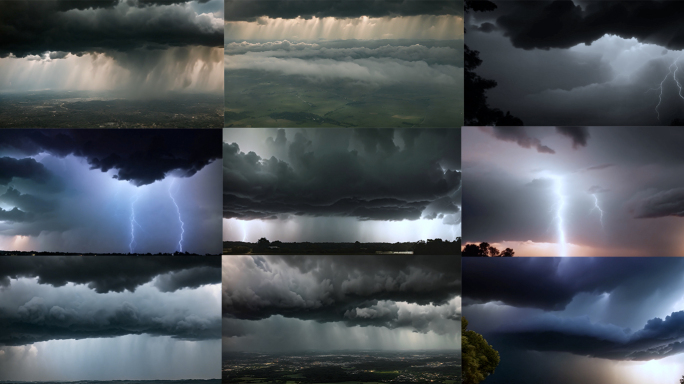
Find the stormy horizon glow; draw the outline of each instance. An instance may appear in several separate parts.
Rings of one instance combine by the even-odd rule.
[[[116,130],[95,132],[12,130],[3,130],[0,135],[5,141],[0,147],[0,248],[6,251],[28,251],[82,253],[164,253],[187,252],[199,254],[220,254],[220,167],[218,148],[221,133],[208,130],[175,131],[171,130],[132,131]],[[201,156],[187,151],[193,146],[204,146]],[[130,135],[136,135],[136,145],[129,144]]]
[[[511,247],[519,256],[678,256],[684,255],[684,246],[680,236],[684,223],[681,218],[682,186],[679,182],[684,166],[679,147],[684,141],[681,131],[675,127],[463,127],[463,134],[465,243],[487,242],[500,249]]]
[[[0,22],[7,34],[5,44],[0,50],[0,92],[8,94],[41,91],[82,91],[113,92],[112,97],[141,98],[163,98],[161,91],[193,93],[221,93],[223,89],[222,68],[223,0],[201,1],[178,1],[168,4],[120,0],[65,2],[49,0],[40,2],[18,1],[3,4],[0,8],[5,17]]]
[[[5,257],[0,262],[0,380],[7,381],[150,380],[216,379],[220,377],[221,289],[219,257],[169,258],[124,256],[90,257],[69,256]]]
[[[226,126],[247,127],[296,127],[306,122],[306,126],[341,127],[459,127],[463,118],[463,2],[459,0],[440,1],[358,1],[336,0],[314,2],[303,0],[289,0],[271,8],[268,3],[226,0],[225,42],[224,49]]]
[[[684,286],[681,278],[684,262],[681,258],[513,258],[498,259],[468,258],[463,259],[463,315],[470,329],[481,334],[500,355],[501,361],[495,372],[486,379],[487,383],[515,383],[521,377],[532,377],[541,382],[603,384],[621,383],[632,384],[647,382],[657,384],[676,382],[682,376],[681,369],[684,358],[681,342],[684,338],[679,329],[684,316]],[[545,292],[542,296],[529,292]]]
[[[511,113],[529,126],[555,125],[595,125],[602,126],[625,125],[681,125],[684,115],[683,75],[681,71],[684,45],[678,19],[674,16],[683,10],[681,3],[644,0],[587,3],[582,1],[556,2],[546,0],[521,2],[495,1],[496,10],[484,12],[469,12],[466,16],[466,43],[470,49],[478,51],[482,64],[474,71],[484,78],[497,81],[497,86],[487,91],[489,105]],[[567,20],[559,24],[548,20]]]
[[[455,240],[460,237],[460,129],[248,129],[226,128],[224,132],[224,201],[223,240],[255,242],[262,237],[287,242],[411,242],[436,238]]]

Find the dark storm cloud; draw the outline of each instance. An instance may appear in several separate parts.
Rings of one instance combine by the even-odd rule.
[[[5,210],[0,207],[0,221],[15,222],[13,223],[20,222],[27,222],[33,220],[33,216],[29,213],[22,211],[16,207],[10,210]]]
[[[671,216],[684,217],[684,188],[677,188],[664,191],[659,191],[649,196],[644,198],[637,203],[634,214],[636,218],[654,218]]]
[[[496,1],[500,9],[496,22],[516,48],[531,49],[569,48],[581,43],[590,44],[607,34],[616,35],[626,39],[635,38],[641,42],[656,44],[675,50],[684,49],[684,32],[681,27],[681,16],[684,12],[684,3],[676,1],[600,1],[577,4],[569,0],[557,0],[553,1]]]
[[[541,144],[541,141],[537,138],[529,136],[525,128],[526,127],[491,127],[493,136],[500,140],[505,141],[514,142],[524,148],[534,148],[538,151],[536,152],[553,154],[555,151],[547,146]]]
[[[16,189],[9,187],[5,193],[0,196],[0,202],[4,202],[15,206],[24,211],[41,213],[53,211],[56,207],[57,202],[43,199],[39,197],[28,194],[22,194]]]
[[[388,17],[426,15],[463,15],[463,0],[424,1],[404,0],[393,1],[381,0],[362,1],[352,0],[319,1],[315,0],[287,0],[275,2],[235,0],[225,0],[226,21],[253,21],[262,16],[267,16],[273,18],[291,19],[299,17],[306,19],[314,17],[356,18],[361,16],[376,17]]]
[[[467,241],[556,243],[559,237],[554,220],[558,201],[553,181],[562,180],[561,188],[566,197],[565,222],[569,243],[593,248],[577,251],[595,255],[616,256],[639,255],[648,256],[681,255],[681,247],[676,239],[684,209],[684,185],[682,181],[684,132],[677,127],[589,127],[579,136],[579,143],[586,139],[586,145],[571,148],[567,139],[561,139],[556,127],[525,127],[525,134],[556,150],[556,154],[551,156],[533,151],[522,152],[513,144],[498,142],[482,132],[495,137],[491,128],[470,128],[464,143],[464,159],[468,162],[464,172],[464,222],[468,223]],[[481,148],[492,145],[492,156],[484,157],[471,148]],[[596,204],[605,212],[601,216]],[[652,230],[647,236],[642,233]]]
[[[342,61],[351,61],[359,59],[380,58],[389,58],[404,61],[423,61],[431,65],[437,64],[463,67],[463,40],[408,40],[382,40],[378,41],[356,40],[323,41],[314,43],[300,42],[291,42],[287,40],[268,42],[230,42],[225,45],[225,55],[242,55],[246,54],[258,57],[266,56],[288,58],[297,58],[309,60],[316,59],[330,59]]]
[[[0,185],[7,185],[15,178],[29,179],[39,183],[43,183],[49,179],[51,175],[44,165],[31,158],[19,159],[8,157],[0,157]]]
[[[497,301],[510,306],[533,308],[548,310],[562,310],[580,293],[603,294],[619,290],[632,300],[636,301],[649,295],[654,291],[681,277],[684,272],[684,260],[676,259],[656,258],[577,258],[567,262],[560,258],[523,258],[487,260],[464,258],[462,262],[464,271],[463,280],[464,305],[476,303]],[[627,284],[631,278],[632,285]]]
[[[664,358],[684,352],[684,310],[670,314],[665,319],[655,318],[648,320],[644,327],[633,333],[629,330],[612,325],[592,323],[587,317],[565,319],[547,315],[532,319],[522,324],[507,327],[495,333],[495,338],[520,348],[539,351],[569,352],[577,355],[619,360],[645,361]]]
[[[38,278],[38,283],[60,287],[69,283],[84,284],[99,293],[130,291],[135,291],[137,287],[158,278],[156,285],[162,292],[170,292],[185,288],[195,288],[201,285],[220,283],[220,258],[207,256],[197,257],[161,257],[157,256],[123,257],[109,256],[101,257],[47,256],[38,256],[34,257],[0,257],[0,286],[10,286],[10,279],[16,279],[21,277]]]
[[[191,7],[184,6],[188,1],[140,1],[132,0],[68,1],[55,0],[39,1],[20,0],[0,2],[0,57],[14,56],[41,55],[48,51],[59,51],[50,58],[64,58],[66,52],[79,55],[89,52],[123,51],[146,47],[151,48],[163,48],[171,46],[185,46],[189,45],[219,47],[223,45],[223,28],[215,25],[210,16],[197,14]]]
[[[135,334],[147,334],[157,336],[170,336],[174,338],[189,340],[200,340],[215,339],[220,336],[221,318],[204,318],[179,311],[163,317],[153,316],[145,312],[145,310],[127,302],[102,310],[95,314],[87,313],[80,313],[74,308],[64,308],[55,305],[50,307],[43,299],[36,297],[17,309],[15,313],[0,312],[0,345],[22,345],[51,340],[114,337]]]
[[[349,216],[364,220],[417,220],[428,206],[431,216],[459,211],[456,193],[460,186],[461,172],[450,168],[460,166],[460,161],[452,158],[457,155],[460,144],[457,130],[414,130],[416,132],[398,131],[406,144],[402,150],[394,141],[395,131],[390,129],[354,130],[354,139],[358,140],[361,150],[333,147],[317,150],[315,146],[343,131],[327,131],[318,135],[315,143],[301,132],[297,132],[293,140],[288,141],[283,132],[267,142],[288,161],[273,157],[266,159],[253,152],[245,153],[240,150],[239,143],[223,143],[224,186],[224,218],[255,219],[270,219],[280,215]]]
[[[460,292],[460,264],[456,258],[448,256],[431,257],[407,255],[376,256],[375,257],[341,256],[268,256],[236,257],[224,256],[223,271],[223,317],[252,320],[265,319],[274,315],[321,322],[343,321],[348,325],[396,327],[413,327],[416,331],[425,332],[429,329],[436,330],[428,324],[437,319],[455,319],[458,308],[450,303]],[[417,311],[411,311],[411,305],[429,306]]]
[[[178,176],[187,177],[192,176],[204,167],[221,156],[220,150],[221,130],[147,130],[0,130],[0,150],[27,156],[33,156],[43,152],[60,157],[71,155],[86,158],[92,169],[98,169],[105,172],[111,169],[119,170],[115,178],[128,181],[138,186],[149,184],[162,179],[170,172],[177,172]],[[43,181],[47,176],[47,172],[42,165],[31,159],[21,159],[1,158],[0,163],[0,183],[6,179],[5,185],[13,177],[32,177]]]
[[[573,148],[587,145],[587,141],[590,135],[587,127],[578,127],[568,126],[560,127],[560,126],[555,129],[561,134],[567,136],[572,139],[573,143]]]

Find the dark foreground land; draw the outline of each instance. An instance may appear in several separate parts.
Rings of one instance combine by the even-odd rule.
[[[41,384],[71,384],[69,383],[78,384],[119,384],[221,384],[221,379],[208,379],[204,380],[196,379],[189,379],[187,380],[92,380],[70,381],[40,381]],[[25,381],[0,381],[0,384],[15,384],[38,383],[33,381],[29,382]]]
[[[430,85],[412,86],[364,86],[357,83],[343,80],[327,82],[324,87],[301,76],[277,75],[256,70],[245,69],[226,72],[225,103],[225,127],[442,127],[454,127],[463,125],[463,91],[451,86]]]
[[[460,351],[428,351],[388,352],[365,351],[287,354],[223,353],[223,371],[222,375],[224,383],[263,384],[293,384],[324,383],[365,384],[380,383],[430,383],[453,384],[461,382],[461,360]]]
[[[203,255],[185,252],[165,253],[158,253],[154,254],[150,253],[143,254],[133,253],[92,253],[64,252],[47,252],[25,251],[4,251],[0,250],[0,256],[221,256],[217,255],[207,254]]]
[[[40,91],[19,93],[0,93],[0,128],[148,128],[223,128],[223,96],[214,94],[164,94],[162,98],[154,99],[129,99],[114,93],[75,91]]]
[[[263,238],[256,243],[229,241],[223,241],[223,254],[315,254],[319,255],[326,254],[361,255],[380,254],[405,254],[428,255],[461,255],[461,238],[452,241],[437,239],[429,239],[425,241],[397,243],[320,243],[300,242],[288,243],[277,241],[271,242]]]

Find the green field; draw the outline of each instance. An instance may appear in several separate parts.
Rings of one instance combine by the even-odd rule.
[[[251,70],[226,71],[225,83],[225,127],[460,127],[463,123],[463,90],[448,86],[434,85],[415,85],[371,86],[339,81],[320,83],[312,82],[300,76],[286,76]]]

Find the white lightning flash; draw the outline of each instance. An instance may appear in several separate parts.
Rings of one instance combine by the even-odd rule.
[[[133,250],[136,243],[135,238],[135,224],[139,227],[141,227],[139,223],[136,221],[135,216],[135,211],[134,206],[137,201],[138,201],[139,197],[138,193],[136,193],[131,202],[131,213],[130,220],[131,236],[131,240],[129,244],[129,253],[134,253]]]
[[[564,226],[564,217],[563,219],[564,209],[566,204],[565,200],[565,196],[563,193],[563,180],[560,176],[555,176],[554,179],[555,183],[555,187],[554,189],[558,202],[556,206],[556,212],[557,228],[559,239],[558,238],[559,248],[559,256],[567,256],[567,248],[565,231]]]
[[[663,85],[668,78],[669,78],[671,74],[674,81],[679,89],[679,93],[678,94],[681,99],[684,100],[684,96],[682,93],[682,85],[679,81],[677,77],[677,72],[679,71],[678,62],[684,55],[679,56],[681,57],[676,58],[672,64],[668,68],[668,72],[660,83],[658,87],[650,89],[648,91],[655,90],[659,90],[659,101],[655,108],[657,115],[658,120],[660,121],[659,107],[662,102],[663,90]],[[673,67],[675,68],[673,72]]]
[[[598,203],[598,200],[596,194],[593,194],[593,195],[595,202],[595,207],[591,210],[596,209],[599,211],[600,215],[600,222],[603,229],[605,230],[603,219],[603,211],[600,207]]]
[[[183,253],[183,249],[182,242],[183,244],[184,227],[184,223],[182,220],[180,211],[175,199],[171,191],[173,184],[173,182],[176,180],[172,180],[172,181],[169,188],[169,195],[175,206],[180,224],[181,230],[180,238],[178,243],[179,251]]]

